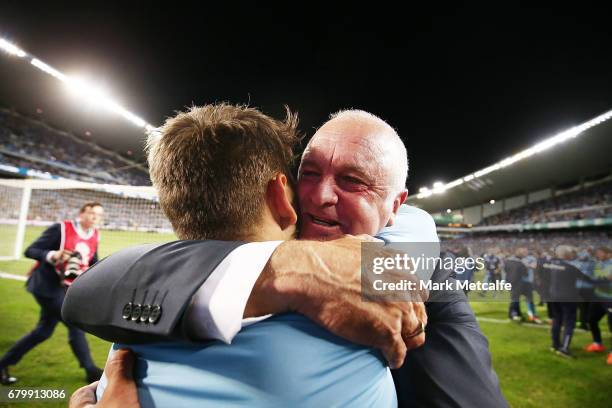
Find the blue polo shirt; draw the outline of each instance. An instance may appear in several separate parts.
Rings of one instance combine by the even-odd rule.
[[[135,377],[142,407],[193,407],[197,406],[224,407],[244,406],[253,407],[322,407],[340,406],[361,407],[396,407],[397,401],[393,382],[389,369],[378,351],[351,343],[332,334],[301,315],[284,313],[244,328],[234,339],[231,345],[216,341],[205,344],[165,343],[129,346],[136,354]],[[97,392],[100,398],[104,387],[102,383]],[[121,344],[113,348],[123,348]]]

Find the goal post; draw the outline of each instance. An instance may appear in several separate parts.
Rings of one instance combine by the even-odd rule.
[[[126,247],[146,243],[167,242],[176,239],[170,223],[159,206],[156,190],[152,187],[142,186],[100,184],[60,179],[45,180],[29,179],[0,179],[0,260],[17,260],[22,258],[25,247],[35,239],[50,225],[68,219],[76,219],[83,204],[87,202],[100,202],[104,208],[104,217],[100,226],[101,238],[98,256],[103,257]]]

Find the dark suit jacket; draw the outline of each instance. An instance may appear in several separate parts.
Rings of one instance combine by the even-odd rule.
[[[113,255],[97,264],[74,282],[68,292],[63,311],[64,320],[106,340],[126,343],[140,343],[165,338],[186,338],[180,319],[192,296],[219,263],[238,243],[211,241],[180,241],[170,244],[132,248]],[[500,390],[497,377],[492,368],[487,341],[480,329],[463,291],[434,292],[427,305],[428,317],[427,338],[424,346],[410,352],[403,367],[394,373],[399,405],[403,407],[507,407]],[[153,292],[162,293],[165,300],[162,326],[137,323],[122,317],[121,308],[127,303],[149,296]],[[437,270],[432,277],[433,281],[453,280],[447,272]]]
[[[188,339],[181,322],[181,317],[191,298],[220,262],[234,249],[243,244],[239,242],[209,241],[177,241],[165,244],[151,244],[132,247],[118,252],[100,261],[77,278],[68,289],[62,308],[62,316],[64,321],[106,340],[128,344],[145,343],[167,339]]]
[[[27,282],[27,287],[30,292],[38,296],[52,298],[58,297],[64,295],[65,290],[53,265],[49,264],[46,260],[48,253],[53,250],[59,250],[61,243],[61,227],[58,222],[44,231],[42,235],[26,249],[25,256],[39,262],[32,272]],[[92,264],[98,261],[97,251],[92,260]]]
[[[506,259],[504,263],[504,267],[506,274],[506,281],[512,284],[513,288],[519,289],[523,277],[527,276],[528,272],[526,267],[522,260],[514,256],[511,256]]]
[[[403,366],[397,370],[392,370],[398,398],[398,407],[507,407],[508,405],[501,392],[497,375],[493,369],[487,339],[482,333],[463,290],[430,291],[430,298],[426,305],[428,320],[425,345],[409,352]],[[437,269],[432,276],[432,281],[436,282],[451,281],[456,288],[451,272]]]

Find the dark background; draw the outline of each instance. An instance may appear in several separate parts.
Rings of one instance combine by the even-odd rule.
[[[612,32],[606,10],[579,3],[568,8],[521,5],[517,3],[493,6],[473,3],[428,8],[373,3],[368,6],[347,5],[342,9],[284,4],[264,6],[232,4],[226,8],[197,4],[139,2],[136,6],[80,3],[69,5],[4,2],[0,9],[0,35],[64,73],[83,73],[107,86],[114,98],[155,126],[184,106],[220,101],[247,103],[280,118],[284,104],[299,112],[302,130],[309,136],[334,111],[351,107],[365,109],[382,117],[397,129],[407,145],[411,168],[409,182],[411,193],[438,180],[449,182],[612,108]],[[141,157],[143,138],[132,126],[111,115],[104,116],[68,100],[53,79],[2,54],[0,61],[0,105],[24,110],[42,108],[44,120],[82,134],[87,128],[99,144]]]

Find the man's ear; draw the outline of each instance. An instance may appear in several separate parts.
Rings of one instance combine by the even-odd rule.
[[[405,201],[407,197],[408,191],[404,189],[399,193],[398,193],[394,199],[392,212],[386,226],[392,226],[394,223],[395,218],[400,207]]]
[[[297,214],[292,204],[293,200],[293,191],[284,173],[278,173],[275,177],[268,182],[266,193],[266,199],[273,216],[275,220],[282,230],[297,224]]]

